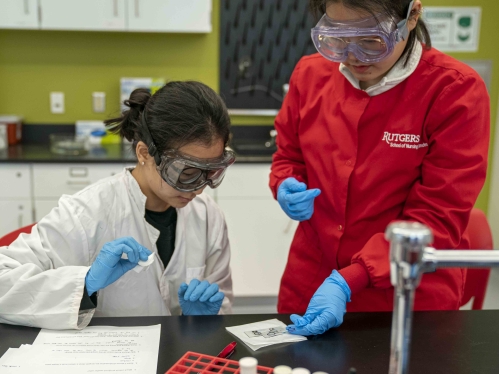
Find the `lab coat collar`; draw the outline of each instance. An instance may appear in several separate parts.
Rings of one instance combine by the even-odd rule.
[[[147,197],[143,193],[137,181],[131,173],[135,168],[131,167],[129,168],[125,168],[124,172],[126,177],[126,181],[127,187],[134,202],[144,216],[145,216],[145,208]]]
[[[415,46],[412,54],[406,66],[404,67],[405,58],[398,61],[381,81],[365,90],[366,93],[370,96],[376,96],[388,91],[408,78],[416,69],[421,59],[423,51],[422,44],[418,42]],[[361,91],[359,80],[353,76],[353,75],[343,63],[339,67],[340,71],[353,86]]]
[[[158,238],[160,234],[159,230],[147,222],[146,218],[145,220],[146,202],[147,198],[142,191],[137,181],[130,172],[135,168],[131,168],[125,168],[124,172],[125,174],[125,179],[128,191],[134,203],[139,210],[141,214],[145,224],[151,244],[151,248],[156,248],[156,243]]]

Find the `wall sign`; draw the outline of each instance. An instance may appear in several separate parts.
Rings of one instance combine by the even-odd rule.
[[[423,18],[428,25],[432,41],[434,47],[444,52],[477,52],[479,48],[479,40],[481,17],[481,7],[433,7],[424,7]]]

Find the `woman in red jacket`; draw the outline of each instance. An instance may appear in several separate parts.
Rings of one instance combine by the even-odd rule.
[[[291,76],[289,92],[274,124],[278,132],[278,149],[273,160],[270,186],[282,208],[291,218],[301,221],[294,238],[280,288],[278,310],[282,313],[306,313],[303,317],[293,314],[290,332],[308,335],[321,333],[342,323],[347,301],[349,311],[391,311],[393,306],[393,289],[390,282],[389,246],[384,237],[385,228],[392,220],[414,220],[428,225],[434,232],[434,247],[441,249],[469,249],[468,237],[463,236],[471,210],[484,183],[486,175],[490,118],[489,98],[483,81],[471,68],[432,48],[428,32],[420,17],[422,5],[420,0],[310,0],[312,9],[323,15],[311,34],[319,53],[301,59]],[[415,310],[452,310],[460,307],[466,272],[460,269],[444,269],[425,275],[416,293]]]

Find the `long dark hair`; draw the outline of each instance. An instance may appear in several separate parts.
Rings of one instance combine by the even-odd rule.
[[[144,133],[143,126],[147,126],[159,155],[170,149],[177,149],[184,145],[191,143],[199,143],[205,145],[210,145],[221,138],[226,146],[230,135],[230,118],[226,107],[219,95],[206,85],[195,81],[173,81],[168,83],[152,95],[147,89],[137,89],[132,92],[129,99],[123,102],[129,109],[124,111],[120,117],[110,119],[105,121],[107,128],[132,142],[136,145],[138,141],[142,141],[148,145],[147,137]]]
[[[309,6],[316,19],[326,12],[327,3],[340,2],[347,8],[359,10],[366,12],[375,16],[379,13],[387,14],[395,20],[405,19],[409,10],[408,8],[411,0],[309,0]],[[424,21],[420,18],[415,29],[411,31],[408,40],[406,47],[400,59],[405,58],[405,65],[412,54],[417,41],[424,43],[425,47],[430,50],[432,46],[431,39],[427,26]]]

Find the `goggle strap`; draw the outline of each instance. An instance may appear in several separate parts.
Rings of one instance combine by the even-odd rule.
[[[161,159],[158,153],[157,148],[153,140],[147,125],[147,123],[145,119],[145,109],[144,109],[141,114],[140,123],[141,121],[142,129],[142,133],[145,142],[148,147],[148,151],[151,156],[153,156],[157,165],[160,165],[161,161]]]
[[[412,11],[413,3],[414,5],[414,0],[412,0],[409,4],[406,18],[401,21],[397,24],[398,34],[397,42],[408,39],[409,31],[407,27],[407,23],[410,17]]]

